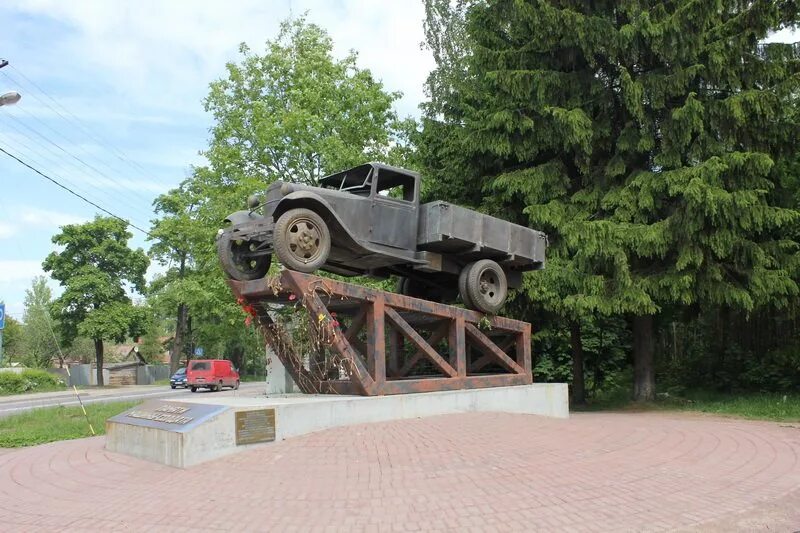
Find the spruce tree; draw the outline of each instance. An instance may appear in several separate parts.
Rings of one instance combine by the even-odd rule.
[[[426,165],[441,184],[456,170],[469,181],[459,189],[484,192],[484,206],[525,214],[528,223],[550,234],[552,267],[564,268],[566,274],[543,276],[527,285],[530,299],[556,301],[570,315],[593,312],[630,315],[634,338],[635,399],[654,398],[653,317],[666,305],[718,307],[748,312],[761,303],[785,304],[799,293],[795,277],[797,246],[790,229],[798,220],[797,206],[782,204],[774,193],[794,159],[800,128],[796,120],[800,64],[789,45],[760,45],[769,32],[797,24],[799,8],[794,0],[686,0],[664,1],[501,0],[473,5],[466,15],[466,80],[447,96],[454,104],[428,116]]]

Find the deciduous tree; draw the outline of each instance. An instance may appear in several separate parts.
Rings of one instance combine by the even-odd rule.
[[[240,61],[227,64],[227,76],[212,83],[205,105],[214,118],[208,149],[203,152],[209,164],[196,168],[179,187],[156,200],[157,215],[151,233],[156,239],[150,251],[153,258],[170,269],[150,286],[154,304],[178,316],[173,366],[177,366],[177,355],[193,344],[202,345],[206,352],[228,353],[239,361],[264,348],[244,326],[245,317],[229,290],[217,259],[214,238],[229,213],[243,208],[248,195],[263,192],[269,183],[276,180],[314,184],[320,176],[373,159],[401,165],[410,160],[409,138],[414,132],[414,121],[398,119],[392,107],[400,93],[386,91],[367,69],[359,68],[355,52],[337,60],[333,53],[333,42],[324,30],[302,18],[284,22],[276,39],[268,41],[262,54],[242,44]]]
[[[47,284],[47,278],[43,276],[38,276],[33,279],[30,289],[26,289],[24,305],[22,343],[24,347],[25,354],[34,366],[45,367],[50,366],[53,359],[59,356],[56,333],[58,328],[51,315],[50,308],[52,301],[52,292]]]
[[[80,335],[93,340],[97,370],[97,384],[103,386],[104,339],[121,342],[128,336],[137,336],[142,333],[147,317],[144,308],[134,306],[126,289],[142,292],[145,286],[144,277],[149,261],[142,249],[133,250],[127,245],[131,235],[125,222],[114,218],[97,216],[93,221],[84,224],[66,225],[51,240],[62,249],[47,255],[42,268],[63,286],[63,294],[53,302],[53,317],[59,321],[61,336],[68,345]]]

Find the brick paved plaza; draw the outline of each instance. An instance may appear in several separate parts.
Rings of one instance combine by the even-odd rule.
[[[692,415],[651,413],[575,414],[569,421],[508,414],[465,414],[350,427],[321,432],[259,448],[183,471],[104,451],[102,438],[68,441],[0,454],[0,529],[7,531],[176,531],[184,529],[275,531],[473,530],[478,531],[611,531],[692,529],[718,531],[764,529],[783,531],[800,530],[800,425],[742,421]]]

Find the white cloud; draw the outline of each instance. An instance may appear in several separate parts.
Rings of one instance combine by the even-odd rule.
[[[402,103],[402,112],[413,113],[423,96],[422,84],[433,64],[429,53],[420,49],[423,13],[422,2],[371,0],[296,0],[292,1],[240,0],[236,2],[219,2],[215,0],[149,0],[108,2],[104,0],[84,0],[80,2],[65,2],[61,0],[17,0],[9,3],[17,11],[47,17],[74,28],[69,37],[52,47],[68,57],[63,74],[73,76],[83,70],[105,74],[104,82],[114,88],[117,98],[131,105],[144,104],[148,108],[159,107],[164,111],[201,113],[200,99],[206,94],[208,82],[224,73],[224,63],[236,57],[238,44],[245,41],[255,50],[261,50],[263,42],[275,36],[280,21],[288,16],[310,11],[310,19],[326,28],[334,40],[340,56],[352,48],[360,53],[361,65],[369,68],[392,90],[400,90],[406,95]]]
[[[19,209],[18,218],[23,222],[29,225],[41,227],[53,228],[71,224],[79,224],[88,221],[90,218],[86,216],[82,216],[50,210],[42,209],[35,207],[25,206]]]
[[[16,234],[16,228],[10,224],[4,222],[0,222],[0,239],[8,238]]]
[[[7,283],[29,280],[38,275],[42,275],[43,273],[40,261],[30,260],[0,260],[0,282]]]

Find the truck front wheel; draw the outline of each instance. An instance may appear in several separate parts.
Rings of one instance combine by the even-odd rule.
[[[462,279],[463,290],[462,299],[467,306],[478,311],[490,314],[496,314],[506,301],[508,290],[507,277],[499,264],[492,260],[485,259],[474,262],[467,266]]]
[[[257,251],[258,243],[247,240],[237,240],[231,232],[225,231],[220,234],[217,239],[217,245],[218,253],[223,270],[229,277],[238,281],[246,281],[259,279],[264,277],[269,269],[271,260],[271,255]]]
[[[328,258],[331,246],[331,239],[329,229],[324,220],[315,212],[305,208],[289,209],[279,217],[274,228],[274,250],[281,263],[289,269],[307,273],[312,273],[324,265]]]

